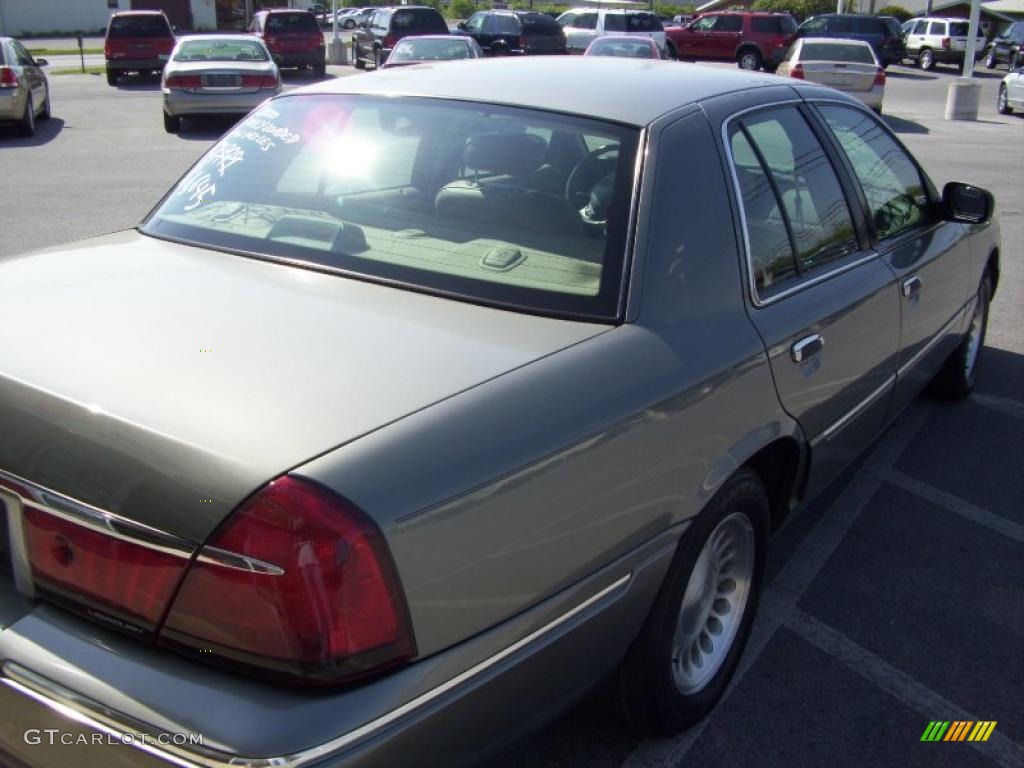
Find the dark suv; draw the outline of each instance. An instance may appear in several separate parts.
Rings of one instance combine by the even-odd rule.
[[[724,60],[735,60],[740,68],[751,70],[764,69],[774,71],[781,62],[797,31],[797,23],[790,14],[762,12],[714,12],[703,14],[684,26],[666,28],[666,50],[670,58],[689,60],[709,59]]]
[[[1008,69],[1012,70],[1019,66],[1024,66],[1024,21],[1012,23],[999,35],[992,40],[988,48],[985,59],[985,65],[992,70],[1000,64],[1006,64]]]
[[[459,29],[476,41],[486,54],[496,56],[514,54],[566,54],[566,38],[561,26],[549,15],[536,12],[520,11],[491,11],[476,12],[465,22],[459,22]]]
[[[823,14],[806,20],[800,27],[797,34],[801,37],[822,37],[855,39],[869,42],[883,68],[902,61],[906,54],[903,32],[899,21],[895,17],[860,14]]]
[[[133,71],[142,74],[159,74],[168,60],[176,41],[172,26],[163,11],[130,11],[113,13],[108,23],[104,48],[107,81],[109,85],[116,85],[118,76]]]
[[[279,67],[284,68],[313,69],[316,74],[322,77],[325,73],[326,62],[324,36],[317,23],[315,14],[310,11],[281,9],[260,11],[253,16],[248,32],[262,39]]]
[[[355,68],[365,69],[367,63],[371,62],[378,69],[386,60],[394,46],[402,37],[424,35],[449,34],[449,29],[442,15],[435,8],[424,6],[382,7],[375,10],[366,21],[357,28],[352,37],[352,52]]]

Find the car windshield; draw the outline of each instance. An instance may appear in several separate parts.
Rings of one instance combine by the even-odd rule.
[[[465,41],[457,39],[447,40],[406,38],[398,43],[389,57],[389,61],[421,61],[463,59],[471,58],[470,48]]]
[[[304,13],[269,14],[267,21],[266,28],[268,32],[280,34],[295,34],[320,33],[313,14],[302,12]]]
[[[649,43],[644,40],[611,40],[604,38],[599,38],[591,45],[590,55],[638,58],[656,58]]]
[[[267,103],[238,124],[195,165],[147,218],[140,229],[150,235],[253,257],[278,260],[473,301],[546,314],[607,321],[617,316],[639,131],[616,124],[535,110],[434,99],[309,94],[283,97]]]
[[[263,47],[257,42],[250,40],[227,39],[223,40],[189,40],[181,43],[173,59],[180,62],[205,61],[267,61],[268,57]]]
[[[662,31],[663,27],[658,17],[650,13],[608,13],[605,18],[605,30],[611,32],[629,32],[633,33]]]
[[[108,37],[113,38],[154,38],[171,36],[171,32],[163,16],[155,15],[118,17],[111,20]]]
[[[874,65],[876,63],[872,52],[869,46],[837,43],[805,43],[802,47],[799,58],[801,62],[818,61],[829,61],[868,64]]]

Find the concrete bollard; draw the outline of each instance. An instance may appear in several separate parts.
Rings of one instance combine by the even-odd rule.
[[[977,120],[981,88],[980,82],[970,78],[961,77],[950,83],[948,88],[945,115],[946,120]]]
[[[348,58],[348,46],[347,41],[340,38],[330,40],[329,45],[329,49],[328,62],[333,65],[346,65],[349,63]]]

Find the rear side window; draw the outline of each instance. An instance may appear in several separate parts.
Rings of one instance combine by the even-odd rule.
[[[752,17],[752,32],[768,34],[787,34],[796,30],[796,22],[790,17]]]
[[[163,15],[147,15],[145,16],[129,16],[115,17],[111,20],[108,37],[112,39],[127,38],[148,38],[171,37],[172,33]]]
[[[852,29],[851,20],[847,17],[839,16],[835,16],[828,19],[828,32],[833,35],[842,34],[848,34],[852,33]]]
[[[874,118],[860,111],[841,107],[823,106],[819,109],[849,160],[864,192],[879,239],[895,236],[927,222],[929,202],[922,178],[916,166],[907,154]]]
[[[272,14],[267,17],[266,29],[270,33],[282,34],[297,33],[314,33],[319,31],[314,16],[308,13],[298,13],[296,14]]]
[[[859,247],[850,211],[840,183],[825,152],[800,112],[791,107],[757,113],[735,124],[732,130],[732,143],[750,244],[750,256],[758,292],[770,292],[794,278],[856,251]]]
[[[424,32],[437,32],[443,34],[448,32],[447,27],[439,13],[431,9],[408,9],[397,11],[393,14],[391,28],[397,33]]]
[[[929,26],[929,30],[928,34],[938,36],[945,36],[947,33],[947,25],[945,22],[937,21],[932,21]]]
[[[733,15],[721,16],[716,24],[713,31],[718,32],[738,32],[743,30],[743,21],[742,17]]]
[[[856,17],[850,20],[853,33],[858,34],[883,35],[885,30],[884,26],[879,19],[867,17]]]

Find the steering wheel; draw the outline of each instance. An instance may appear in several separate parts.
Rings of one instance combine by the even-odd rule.
[[[615,172],[618,160],[619,144],[608,144],[599,147],[590,152],[576,164],[568,177],[565,190],[565,199],[578,210],[588,204],[593,186],[604,177]],[[615,157],[605,157],[611,155]]]

